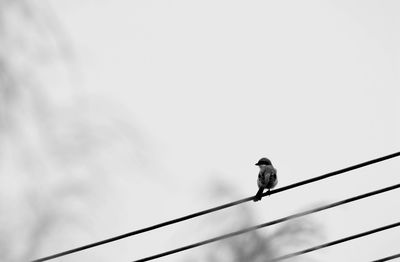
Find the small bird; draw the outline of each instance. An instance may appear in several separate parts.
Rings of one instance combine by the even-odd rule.
[[[261,158],[255,165],[259,166],[260,170],[258,176],[257,184],[259,188],[259,189],[255,196],[254,197],[254,202],[261,200],[263,191],[266,187],[268,190],[268,195],[270,191],[270,190],[276,186],[278,182],[277,175],[277,171],[273,166],[271,162],[268,158]]]

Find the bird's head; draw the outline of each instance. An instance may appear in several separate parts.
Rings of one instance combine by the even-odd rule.
[[[261,166],[265,166],[272,165],[271,161],[267,158],[263,157],[265,158],[261,158],[255,165],[259,166],[261,169]]]

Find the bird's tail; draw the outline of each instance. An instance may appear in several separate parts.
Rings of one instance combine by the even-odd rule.
[[[265,189],[262,187],[260,187],[254,198],[254,201],[258,201],[261,200],[263,191]]]

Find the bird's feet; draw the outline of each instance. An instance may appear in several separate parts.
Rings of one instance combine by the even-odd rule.
[[[253,199],[254,202],[260,201],[262,197],[261,195],[255,195]]]

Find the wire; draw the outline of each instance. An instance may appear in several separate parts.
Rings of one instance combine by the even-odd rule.
[[[390,229],[396,227],[400,226],[400,222],[399,222],[391,224],[361,233],[347,237],[330,242],[300,251],[289,254],[275,258],[271,260],[266,260],[269,262],[274,262],[279,261],[297,256],[317,250],[349,241],[354,239],[359,238],[376,233],[382,231]],[[379,260],[377,261],[381,261],[383,260]]]
[[[400,258],[400,253],[397,254],[383,258],[376,260],[370,261],[373,262],[382,262],[391,260],[396,258]]]
[[[253,196],[245,198],[235,201],[208,209],[187,215],[182,217],[167,221],[147,227],[113,237],[89,244],[65,251],[31,261],[32,262],[40,262],[50,260],[52,259],[81,251],[118,240],[146,232],[187,220],[230,207],[244,203],[252,200],[255,198]],[[338,175],[347,172],[370,165],[390,159],[396,157],[400,156],[400,151],[392,154],[371,160],[335,171],[326,174],[302,181],[283,187],[270,191],[269,194],[270,195],[288,190],[324,179]],[[265,193],[261,196],[265,196],[269,193]]]
[[[34,260],[31,262],[39,262],[48,260],[87,249],[115,241],[135,235],[139,234],[180,222],[194,218],[200,216],[223,209],[240,204],[253,200],[253,196],[239,200],[191,214],[175,219],[137,230],[103,240],[89,244],[76,248],[62,252],[49,256]],[[297,187],[331,177],[363,167],[377,163],[383,161],[396,157],[400,156],[400,152],[392,154],[368,161],[332,172],[316,177],[306,180],[295,183],[269,192],[269,196],[270,195],[288,190]],[[263,196],[267,196],[267,193],[264,193]]]
[[[381,189],[363,194],[343,200],[326,205],[301,212],[268,222],[226,234],[219,236],[206,240],[185,246],[168,251],[147,257],[132,262],[142,262],[151,260],[169,255],[180,252],[207,244],[229,238],[256,230],[265,227],[284,222],[289,220],[307,215],[313,213],[328,209],[348,203],[352,202],[375,195],[399,188],[400,188],[400,183],[398,184]]]

